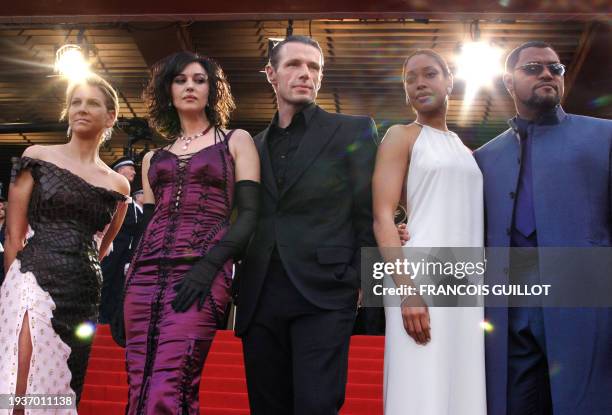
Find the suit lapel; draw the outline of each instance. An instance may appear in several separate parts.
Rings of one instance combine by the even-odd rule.
[[[333,117],[318,106],[315,114],[314,114],[310,124],[307,128],[306,132],[302,138],[298,148],[291,161],[287,172],[286,183],[280,195],[281,198],[297,181],[320,152],[326,145],[340,125],[336,117]]]
[[[272,166],[267,142],[270,129],[268,126],[266,129],[259,134],[258,140],[255,140],[260,157],[261,163],[261,180],[266,189],[276,198],[278,198],[278,190]]]

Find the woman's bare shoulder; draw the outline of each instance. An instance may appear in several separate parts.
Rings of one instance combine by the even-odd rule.
[[[397,124],[390,127],[387,131],[381,142],[381,147],[406,148],[411,148],[420,133],[422,127],[417,124],[414,123],[406,125],[402,124]]]
[[[63,146],[64,145],[40,145],[36,144],[30,146],[25,149],[22,155],[24,157],[41,160],[54,163],[57,163],[58,153]]]

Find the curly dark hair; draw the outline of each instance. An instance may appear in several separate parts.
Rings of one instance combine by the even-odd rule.
[[[171,85],[175,77],[181,73],[187,65],[196,62],[202,66],[208,75],[209,85],[208,101],[205,111],[208,121],[217,128],[224,128],[229,121],[230,114],[235,108],[235,103],[228,82],[222,69],[213,59],[190,52],[182,51],[165,57],[153,65],[150,79],[144,91],[143,96],[148,109],[150,125],[168,138],[177,137],[181,131],[181,125],[177,111],[172,104]]]

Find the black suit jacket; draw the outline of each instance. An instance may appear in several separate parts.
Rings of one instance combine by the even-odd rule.
[[[134,201],[128,205],[128,207],[125,218],[121,227],[113,241],[113,249],[111,253],[103,259],[101,266],[105,278],[112,278],[111,274],[123,275],[125,264],[130,262],[138,241],[137,237],[138,229],[138,223],[142,221],[143,215],[134,205]]]
[[[375,246],[372,228],[372,208],[371,181],[376,153],[377,133],[373,120],[368,117],[328,113],[318,106],[288,169],[285,184],[281,192],[277,187],[271,164],[267,140],[269,127],[254,138],[261,161],[262,198],[259,221],[243,260],[240,271],[236,331],[239,336],[245,332],[254,314],[267,271],[273,249],[276,244],[284,267],[293,283],[306,299],[319,308],[332,310],[355,306],[360,285],[360,247]]]

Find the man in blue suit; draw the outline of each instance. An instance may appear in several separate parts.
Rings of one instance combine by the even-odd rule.
[[[512,127],[473,153],[483,173],[486,211],[486,244],[490,247],[514,247],[513,252],[489,262],[487,276],[505,276],[506,280],[534,283],[548,277],[543,270],[550,266],[545,256],[536,254],[543,247],[608,247],[612,245],[612,121],[568,114],[559,106],[564,90],[564,68],[552,46],[542,42],[528,42],[513,50],[507,58],[504,83],[515,103],[517,114],[509,123]],[[612,314],[609,308],[486,307],[486,316],[494,328],[486,337],[488,413],[492,415],[612,415]]]

